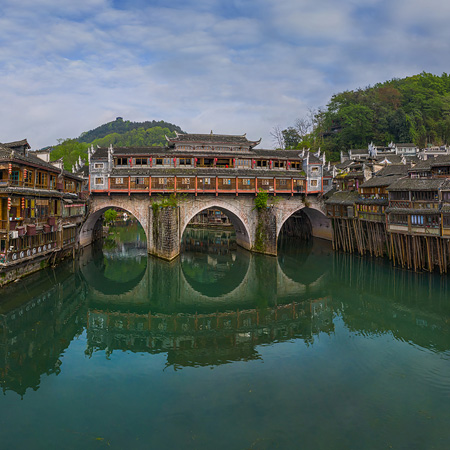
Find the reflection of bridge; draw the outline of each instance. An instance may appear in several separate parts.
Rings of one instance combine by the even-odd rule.
[[[273,206],[259,211],[255,209],[254,195],[226,196],[204,195],[198,197],[191,194],[181,200],[176,207],[152,208],[153,204],[157,205],[158,199],[142,194],[135,194],[128,196],[111,193],[108,195],[93,195],[91,201],[91,212],[81,230],[80,239],[81,246],[85,246],[92,242],[92,234],[96,223],[103,213],[110,208],[117,208],[128,211],[140,222],[144,229],[147,237],[147,247],[149,253],[164,259],[170,260],[179,255],[182,235],[186,227],[194,216],[206,209],[214,208],[223,211],[230,219],[235,229],[237,242],[243,248],[257,252],[272,255],[277,255],[277,240],[283,225],[292,215],[301,210],[305,213],[311,223],[313,236],[331,240],[332,234],[330,221],[324,214],[322,201],[316,196],[310,196],[306,202],[302,196],[293,196],[279,195],[276,202]]]
[[[256,345],[295,338],[300,338],[312,343],[314,334],[333,331],[332,310],[329,297],[301,303],[295,302],[270,308],[203,314],[137,314],[96,310],[88,310],[88,341],[89,351],[104,350],[109,354],[115,349],[154,353],[169,352],[168,359],[169,364],[192,365],[201,365],[222,364],[237,360],[257,358]]]
[[[278,258],[285,282],[303,284],[305,292],[291,297],[283,295],[288,291],[277,286],[277,296],[268,304],[254,303],[259,294],[250,298],[250,306],[245,299],[228,306],[224,304],[213,309],[214,299],[200,293],[192,309],[176,303],[179,279],[174,280],[174,305],[162,292],[152,292],[159,300],[148,299],[148,280],[156,282],[155,277],[176,264],[150,259],[151,265],[160,268],[150,275],[147,264],[142,280],[134,286],[134,302],[124,294],[104,293],[85,283],[85,272],[70,273],[71,264],[62,264],[55,272],[57,279],[47,277],[51,272],[42,271],[2,290],[0,306],[0,383],[4,391],[12,390],[23,396],[29,388],[39,389],[42,374],[54,375],[65,369],[61,357],[75,337],[88,327],[87,353],[103,349],[109,353],[115,349],[152,353],[167,352],[167,363],[176,366],[222,364],[231,361],[259,358],[257,346],[295,337],[311,344],[320,332],[333,332],[335,316],[343,321],[349,330],[369,336],[378,336],[387,333],[402,341],[438,352],[449,352],[450,312],[446,285],[440,290],[435,284],[443,283],[441,278],[393,270],[379,260],[363,260],[352,255],[336,254],[322,258],[323,250],[314,248],[305,259],[305,263],[295,273],[293,260]],[[311,266],[322,267],[326,258],[331,266],[314,277],[306,269]],[[256,261],[249,263],[248,271],[255,272],[265,267]],[[275,258],[249,255],[255,259],[276,262]],[[138,285],[146,287],[141,291],[135,290]],[[230,294],[239,287],[234,285]],[[182,269],[178,263],[178,270],[182,275]],[[302,271],[307,276],[302,281]],[[202,307],[202,299],[208,302]]]
[[[294,299],[308,295],[320,296],[324,289],[321,282],[328,269],[322,265],[320,275],[315,278],[306,277],[300,272],[296,272],[286,259],[280,260],[261,255],[254,255],[239,249],[227,255],[201,254],[194,257],[186,252],[179,260],[170,263],[151,259],[144,265],[144,258],[135,272],[135,278],[121,282],[119,277],[108,279],[104,273],[104,257],[91,258],[90,253],[86,251],[87,264],[81,263],[81,271],[91,287],[88,297],[95,298],[96,304],[105,302],[121,305],[125,308],[132,307],[160,308],[160,304],[155,304],[155,299],[166,298],[164,307],[170,310],[181,307],[186,308],[209,308],[214,310],[226,307],[245,307],[256,304],[261,306],[274,305],[279,301]],[[139,264],[131,257],[127,262],[123,259],[123,264]],[[111,264],[120,262],[110,260]],[[288,276],[283,270],[289,270]]]

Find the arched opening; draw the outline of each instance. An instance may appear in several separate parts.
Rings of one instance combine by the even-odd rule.
[[[119,295],[130,291],[140,282],[146,270],[147,264],[147,239],[145,231],[138,219],[125,209],[112,206],[100,208],[89,216],[82,228],[80,235],[80,240],[83,246],[82,238],[84,232],[84,238],[92,244],[88,251],[82,252],[89,256],[82,259],[82,271],[89,285],[94,287],[99,292],[109,295]]]
[[[182,243],[186,229],[188,229],[196,226],[211,229],[219,227],[226,227],[234,230],[236,244],[248,250],[251,250],[251,243],[249,230],[244,222],[238,214],[230,209],[219,205],[212,205],[194,212],[185,222],[181,230]]]
[[[322,268],[323,262],[320,256],[324,253],[332,252],[331,245],[329,241],[331,234],[331,225],[330,221],[321,211],[308,207],[304,207],[289,215],[280,228],[277,239],[278,259],[281,270],[291,279],[299,283],[308,285],[318,278],[318,274],[322,274],[326,268]]]
[[[136,241],[140,241],[139,247],[141,247],[145,244],[145,249],[147,246],[147,232],[145,228],[138,218],[129,211],[123,208],[116,207],[111,205],[97,209],[88,216],[80,231],[80,246],[84,247],[91,244],[92,242],[97,241],[103,237],[105,218],[105,212],[110,211],[117,211],[117,217],[112,220],[112,224],[125,225],[121,228],[127,229],[129,233],[134,233],[136,237]],[[126,240],[130,240],[130,236],[128,236]],[[126,233],[123,231],[124,238]]]
[[[250,247],[250,239],[245,225],[237,215],[226,209],[217,207],[211,207],[201,210],[192,216],[183,231],[181,241],[181,266],[186,280],[194,290],[208,297],[219,297],[229,293],[242,283],[249,266],[249,254],[241,250],[237,246]]]

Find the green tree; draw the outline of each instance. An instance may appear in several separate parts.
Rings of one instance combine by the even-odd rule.
[[[104,216],[105,222],[110,224],[117,220],[117,211],[113,209],[107,209],[109,210],[105,211]]]

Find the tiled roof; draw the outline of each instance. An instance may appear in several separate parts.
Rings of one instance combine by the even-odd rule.
[[[329,198],[329,199],[324,202],[327,204],[335,204],[347,206],[353,205],[359,197],[359,196],[358,192],[354,191],[351,192],[347,191],[339,191],[335,193]]]
[[[386,160],[390,162],[392,164],[401,164],[402,162],[402,157],[394,154],[388,154],[379,157],[374,160],[378,163],[381,163]]]
[[[409,172],[419,172],[428,171],[431,169],[431,165],[430,165],[432,160],[426,159],[428,160],[418,162],[415,166],[409,169]]]
[[[393,175],[389,176],[375,176],[370,179],[364,183],[359,187],[363,188],[380,187],[385,187],[390,185],[398,180],[400,176],[398,175]]]
[[[31,148],[27,141],[27,139],[23,139],[23,140],[6,143],[3,143],[3,147],[4,146],[8,148],[14,148],[24,146],[29,149],[30,148]]]
[[[257,141],[249,141],[246,137],[246,135],[225,135],[213,134],[212,132],[209,134],[179,134],[178,132],[176,138],[166,138],[171,143],[204,143],[208,145],[218,145],[222,144],[227,145],[235,145],[239,146],[252,147],[260,143],[261,139]]]
[[[350,153],[354,155],[366,154],[370,153],[369,152],[367,148],[365,149],[350,149],[349,152]]]
[[[402,175],[406,176],[407,172],[408,174],[409,165],[397,164],[399,165],[389,165],[381,169],[375,173],[375,177],[382,177],[396,175]]]
[[[434,190],[438,190],[444,183],[444,179],[419,179],[403,178],[390,185],[388,188],[389,191],[404,191],[415,190],[419,191]]]
[[[442,166],[446,166],[450,165],[450,155],[440,155],[435,158],[431,160],[430,161],[430,166],[433,167]]]

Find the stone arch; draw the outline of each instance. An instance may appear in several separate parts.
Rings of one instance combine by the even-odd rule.
[[[181,213],[180,228],[180,241],[188,224],[197,214],[207,209],[214,208],[219,209],[225,213],[229,218],[234,227],[236,234],[236,240],[238,245],[251,251],[253,241],[252,236],[252,228],[249,220],[251,215],[252,204],[247,205],[240,202],[234,202],[216,197],[209,199],[199,199],[198,197],[193,201],[189,201],[183,202],[180,206]]]
[[[332,240],[332,228],[331,221],[324,213],[319,206],[313,203],[307,206],[303,204],[299,207],[297,203],[290,207],[286,207],[282,208],[277,221],[277,230],[276,234],[277,240],[284,224],[292,215],[299,211],[304,212],[310,221],[312,228],[312,236],[328,240]]]
[[[82,226],[80,231],[79,242],[81,247],[84,247],[92,243],[94,227],[101,216],[105,211],[111,208],[119,209],[125,211],[135,217],[140,223],[145,231],[147,242],[148,244],[148,205],[145,206],[132,198],[127,197],[125,201],[120,198],[115,199],[110,197],[102,198],[104,197],[98,198],[94,197],[92,200],[89,214]]]

